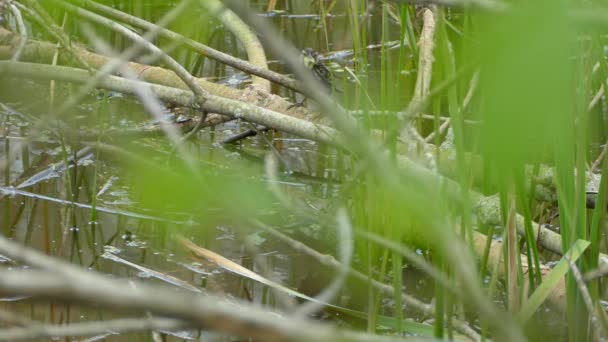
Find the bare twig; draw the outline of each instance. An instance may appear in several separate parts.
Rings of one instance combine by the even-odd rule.
[[[605,86],[601,85],[597,92],[590,102],[587,108],[587,111],[590,112],[599,102],[604,95],[604,87]],[[588,172],[593,173],[599,165],[603,159],[604,159],[608,149],[608,143],[606,143],[601,153],[600,154],[590,167]]]
[[[310,247],[298,241],[259,221],[252,221],[255,225],[291,246],[294,250],[302,252],[314,258],[321,264],[339,270],[343,265],[331,255],[322,254]],[[377,290],[387,296],[394,296],[396,290],[390,285],[384,284],[374,279],[370,279],[367,275],[349,267],[348,270],[350,276],[366,284],[370,284]],[[416,298],[401,291],[401,298],[405,304],[428,316],[434,315],[434,307],[421,301]],[[453,323],[456,329],[476,342],[480,339],[479,335],[465,322],[455,319]]]
[[[45,195],[39,194],[17,189],[13,187],[6,187],[0,186],[0,195],[6,195],[13,196],[17,195],[25,197],[34,198],[38,200],[46,201],[63,205],[75,206],[75,207],[87,209],[93,209],[92,205],[83,203],[66,200]],[[117,209],[100,206],[95,206],[95,210],[99,212],[103,212],[115,215],[119,215],[128,217],[132,217],[140,219],[164,222],[170,222],[175,223],[175,222],[161,217],[153,216]]]
[[[604,95],[604,87],[602,84],[590,102],[587,108],[587,111],[591,111],[599,102]]]
[[[319,294],[314,298],[323,303],[330,302],[338,293],[342,287],[348,275],[353,255],[354,246],[353,235],[353,231],[347,215],[346,209],[342,208],[337,212],[338,247],[340,258],[338,272],[332,282]],[[296,317],[304,317],[322,308],[324,305],[311,301],[300,306],[295,313]]]
[[[596,308],[593,304],[591,296],[580,271],[576,265],[568,256],[564,256],[568,262],[570,269],[575,280],[580,293],[584,303],[590,316],[591,325],[594,329],[595,336],[596,340],[600,340],[602,335],[602,329],[601,320],[605,317],[603,312],[597,312]],[[608,331],[603,331],[606,335]],[[602,314],[602,317],[598,316]]]
[[[154,54],[160,56],[160,59],[166,64],[168,68],[175,72],[180,78],[184,82],[196,96],[200,103],[208,96],[208,92],[201,87],[196,81],[194,77],[182,66],[170,56],[149,41],[123,26],[113,21],[86,10],[77,7],[67,3],[62,0],[52,0],[68,10],[80,16],[110,29],[130,39],[135,42],[137,47],[142,47]],[[189,4],[191,0],[185,0],[180,3],[182,9],[186,8]],[[160,28],[164,25],[158,25],[160,26],[152,31],[154,36],[160,32]],[[174,16],[165,16],[165,18],[173,18],[182,11],[173,11]]]
[[[255,136],[258,134],[258,130],[253,129],[249,129],[247,130],[242,132],[231,136],[221,141],[220,140],[220,144],[232,144],[237,142],[248,137]],[[260,131],[264,132],[269,130],[269,129],[265,127],[260,129]]]
[[[507,227],[507,260],[508,268],[507,266],[508,300],[508,306],[510,311],[514,313],[518,312],[520,308],[520,291],[518,279],[518,259],[519,255],[517,252],[517,246],[516,217],[515,196],[513,191],[510,191],[508,195],[508,201],[507,206],[508,210]]]
[[[58,26],[44,8],[40,5],[38,1],[32,0],[25,0],[25,2],[33,8],[31,9],[19,3],[15,2],[16,5],[28,16],[35,21],[60,43],[63,48],[69,53],[80,66],[86,69],[90,72],[94,71],[92,67],[78,54],[74,50],[66,33],[64,32],[63,27]]]
[[[451,285],[451,281],[442,273],[425,260],[424,258],[418,255],[413,251],[403,245],[384,238],[376,234],[362,231],[357,234],[371,241],[387,248],[399,254],[412,264],[414,266],[421,270],[447,289],[457,293],[457,289],[453,289]]]
[[[20,35],[20,40],[19,45],[17,49],[10,60],[14,61],[18,61],[25,46],[27,42],[28,37],[27,30],[20,11],[13,3],[9,4],[9,8],[12,14],[15,19]]]
[[[406,2],[416,4],[434,4],[443,6],[458,7],[476,7],[485,10],[493,12],[501,12],[507,10],[508,8],[507,4],[502,1],[488,0],[403,0]]]
[[[269,80],[276,83],[299,92],[304,92],[302,85],[296,80],[263,67],[252,64],[212,48],[201,43],[185,37],[175,32],[161,27],[161,36],[174,41],[180,41],[194,51],[237,69]],[[84,0],[83,5],[96,11],[112,17],[123,22],[136,27],[150,30],[156,25],[142,19],[96,2],[91,0]]]
[[[464,113],[470,102],[477,88],[479,76],[479,72],[475,72],[470,82],[468,91],[459,110],[462,113]],[[449,127],[451,120],[450,118],[447,118],[441,125],[437,131],[438,134],[443,134],[445,130]],[[427,143],[431,142],[435,136],[435,132],[433,131],[423,140]]]
[[[598,167],[602,161],[605,157],[607,152],[608,152],[608,141],[604,146],[601,153],[599,155],[593,163],[589,169],[589,172],[593,173]]]

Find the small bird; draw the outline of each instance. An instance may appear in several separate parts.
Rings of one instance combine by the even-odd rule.
[[[335,86],[332,81],[332,74],[322,61],[320,53],[311,48],[306,48],[301,51],[301,57],[304,65],[307,69],[311,71],[316,80],[318,80],[324,87],[326,91],[330,94],[337,92],[341,92]],[[302,100],[291,105],[288,109],[295,107],[300,107],[304,105],[306,98],[302,99]],[[315,105],[311,107],[309,103],[309,109],[315,109]]]
[[[302,50],[302,56],[305,67],[313,72],[313,74],[317,80],[323,84],[328,90],[332,91],[332,86],[331,73],[323,63],[321,60],[321,56],[318,52],[311,48],[306,48]]]

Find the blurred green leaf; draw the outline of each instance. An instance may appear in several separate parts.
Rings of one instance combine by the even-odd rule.
[[[166,157],[150,154],[143,157],[155,164],[131,162],[129,168],[132,172],[135,189],[140,196],[143,205],[154,210],[158,210],[160,214],[173,212],[188,213],[202,218],[206,221],[221,220],[226,224],[226,220],[236,222],[254,217],[268,212],[272,203],[272,197],[266,188],[265,181],[259,177],[259,171],[255,173],[252,166],[242,161],[225,161],[221,166],[208,163],[199,163],[196,175],[182,163],[172,161],[170,166],[164,166],[162,161]]]
[[[564,278],[569,269],[568,259],[575,263],[590,244],[590,242],[583,240],[577,240],[568,252],[559,262],[538,288],[533,293],[521,309],[517,316],[520,322],[526,322],[540,306],[549,295]]]
[[[487,15],[481,23],[481,53],[482,67],[480,88],[483,95],[483,103],[482,108],[484,123],[482,135],[482,150],[485,158],[494,163],[498,170],[508,170],[519,169],[528,161],[542,159],[555,148],[566,147],[573,121],[572,112],[572,75],[574,63],[568,58],[572,57],[574,41],[571,27],[567,23],[566,9],[561,2],[536,1],[515,4],[512,10],[507,13]],[[560,140],[564,144],[556,145]]]

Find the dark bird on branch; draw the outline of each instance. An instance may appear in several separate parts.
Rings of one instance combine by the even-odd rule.
[[[332,74],[324,64],[321,59],[321,55],[316,51],[311,48],[306,48],[302,50],[302,56],[303,62],[307,69],[311,70],[315,78],[320,82],[330,91],[338,91],[332,83]]]

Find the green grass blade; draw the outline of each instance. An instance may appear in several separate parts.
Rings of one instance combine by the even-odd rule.
[[[590,244],[590,242],[578,239],[574,244],[545,279],[541,285],[536,290],[529,299],[523,306],[517,316],[518,321],[523,323],[530,319],[530,318],[555,288],[561,280],[562,281],[569,270],[568,257],[573,263],[578,259]]]

